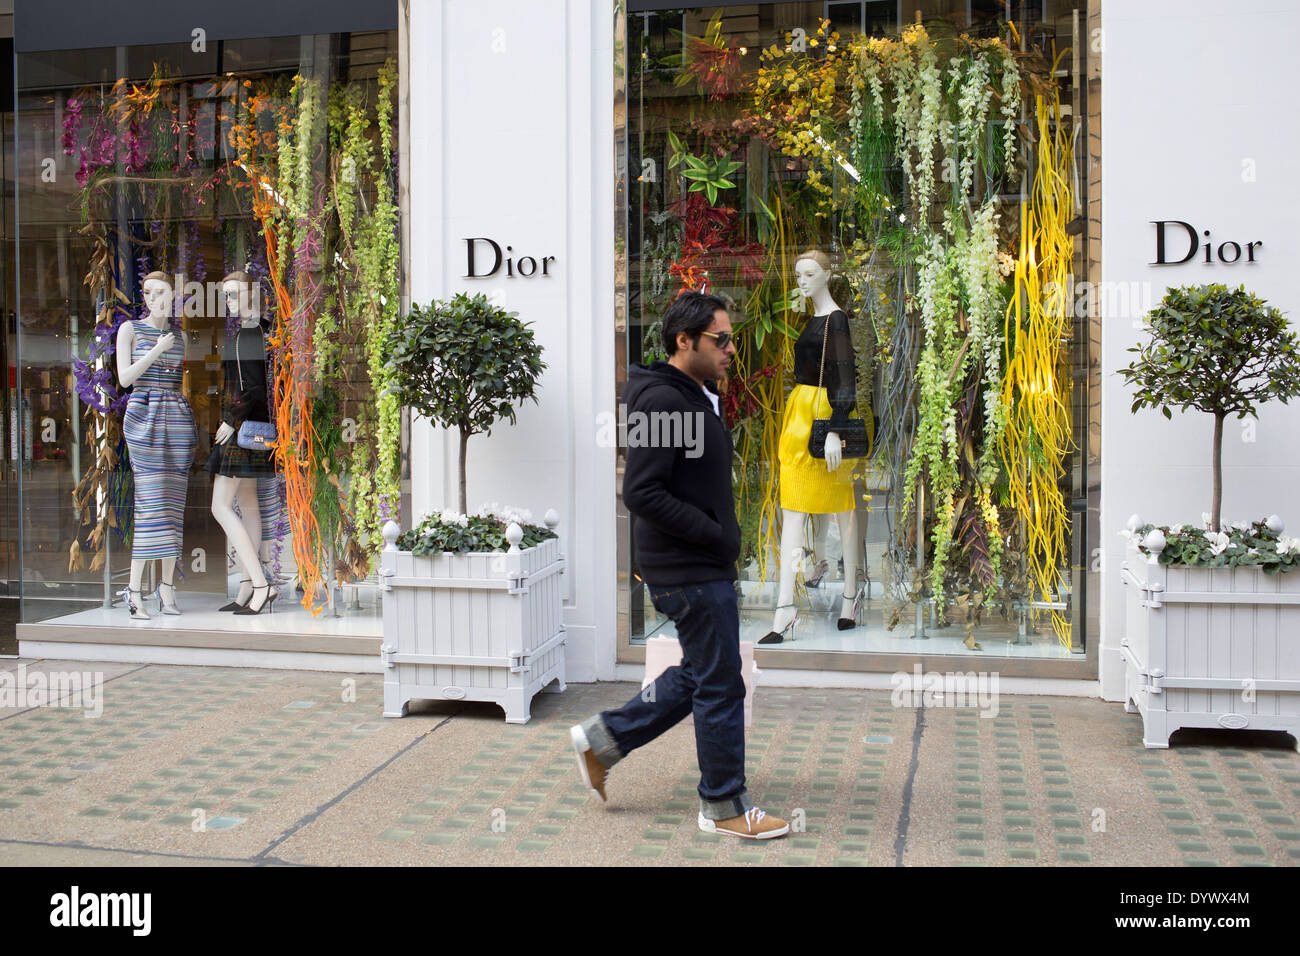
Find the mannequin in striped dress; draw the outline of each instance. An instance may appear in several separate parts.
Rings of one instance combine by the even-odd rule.
[[[123,432],[129,452],[134,484],[134,519],[128,607],[134,619],[149,619],[140,591],[146,561],[161,560],[160,606],[164,614],[180,614],[175,599],[174,574],[180,553],[188,476],[197,435],[192,411],[181,391],[187,347],[186,333],[172,328],[173,286],[167,274],[153,271],[143,281],[143,295],[149,314],[145,320],[124,322],[119,329],[116,350],[120,383],[133,388],[123,419]]]

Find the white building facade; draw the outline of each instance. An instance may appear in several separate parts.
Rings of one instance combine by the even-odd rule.
[[[619,321],[619,216],[625,216],[626,154],[616,146],[621,129],[621,47],[635,17],[607,3],[566,0],[410,0],[410,255],[412,296],[416,301],[483,290],[533,324],[547,361],[539,405],[520,408],[518,422],[470,442],[468,499],[560,512],[569,568],[565,609],[570,679],[581,681],[633,677],[639,668],[620,629],[620,547],[616,450],[600,440],[600,416],[616,414]],[[1211,422],[1207,417],[1129,413],[1130,400],[1118,372],[1141,335],[1136,320],[1174,284],[1241,283],[1288,312],[1300,293],[1293,253],[1297,186],[1286,162],[1297,148],[1297,122],[1275,94],[1300,68],[1284,47],[1300,33],[1300,12],[1254,1],[1232,7],[1198,1],[1103,5],[1081,21],[1093,77],[1104,76],[1100,129],[1100,193],[1088,199],[1095,237],[1100,236],[1099,343],[1093,343],[1099,426],[1089,429],[1091,483],[1099,509],[1086,572],[1094,576],[1087,653],[1074,673],[1048,668],[1011,673],[1004,688],[1121,697],[1122,591],[1117,572],[1125,543],[1117,534],[1132,512],[1157,522],[1194,522],[1209,508]],[[1300,425],[1300,410],[1269,406],[1255,423],[1233,423],[1225,443],[1225,520],[1288,514],[1300,472],[1300,452],[1288,438]],[[412,436],[412,504],[416,516],[455,501],[456,438],[418,422]],[[773,658],[764,663],[765,683],[811,686],[884,686],[906,656],[857,654],[840,666],[784,667]],[[466,242],[488,238],[515,257],[554,257],[546,274],[468,277]],[[1211,260],[1198,253],[1182,264],[1155,265],[1156,224],[1163,221],[1208,230]],[[1185,254],[1184,226],[1166,225],[1171,259]],[[1006,660],[987,650],[978,667],[993,670]],[[1231,242],[1257,244],[1233,263]]]

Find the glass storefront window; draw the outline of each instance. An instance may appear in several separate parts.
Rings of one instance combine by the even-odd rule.
[[[684,288],[707,290],[728,302],[738,353],[721,391],[736,450],[733,477],[742,541],[739,585],[743,640],[780,632],[784,640],[766,644],[792,666],[873,668],[865,654],[955,654],[1076,660],[1086,654],[1092,516],[1097,505],[1091,316],[1076,319],[1068,283],[1099,279],[1087,208],[1096,185],[1088,155],[1099,104],[1088,96],[1088,3],[870,2],[863,0],[685,7],[633,2],[622,21],[616,75],[619,178],[620,391],[631,365],[665,359],[658,318]],[[653,608],[635,562],[636,521],[620,503],[620,630],[624,649],[673,628]],[[844,405],[838,416],[861,419],[871,451],[831,472],[807,451],[811,422]],[[843,383],[820,389],[795,359],[840,331],[852,345]]]
[[[18,326],[13,420],[23,415],[26,446],[8,450],[21,475],[23,621],[108,625],[129,619],[122,598],[145,539],[164,539],[138,581],[147,613],[157,619],[173,572],[182,626],[221,629],[230,618],[212,617],[259,564],[278,595],[277,612],[376,615],[372,558],[382,544],[377,528],[398,510],[401,424],[375,345],[398,309],[395,128],[396,31],[226,40],[195,53],[188,43],[19,54],[16,136]],[[141,379],[126,387],[116,351],[123,324],[133,330],[135,360],[172,333]],[[252,550],[233,550],[213,497],[220,476],[234,479],[227,489]],[[244,421],[263,427],[282,454],[245,447]],[[132,415],[147,394],[157,408],[132,447]],[[155,310],[146,297],[151,274],[161,275],[169,299]],[[159,486],[154,458],[176,474]]]

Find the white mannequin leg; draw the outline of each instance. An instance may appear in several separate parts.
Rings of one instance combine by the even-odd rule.
[[[256,548],[260,548],[262,532],[262,526],[255,479],[237,479],[238,487],[237,496],[243,524],[250,540]]]
[[[239,506],[241,522],[250,541],[258,552],[259,564],[262,556],[260,547],[262,530],[260,512],[257,496],[256,479],[234,479],[237,486],[236,496]],[[244,605],[250,600],[254,581],[241,582],[235,601]],[[247,572],[240,577],[250,577]]]
[[[788,510],[783,510],[778,593],[773,622],[773,630],[779,633],[789,624],[796,614],[796,610],[793,606],[795,576],[802,556],[804,513]]]
[[[147,561],[144,559],[134,559],[131,563],[129,583],[130,590],[139,591],[142,584],[143,574]]]
[[[860,543],[857,539],[857,522],[855,509],[836,514],[839,527],[843,552],[844,572],[842,599],[841,618],[851,618],[853,614],[853,599],[858,591],[856,578],[859,558]]]
[[[135,607],[131,615],[134,619],[149,619],[150,615],[145,611],[143,596],[141,589],[144,571],[148,559],[133,559],[131,563],[129,583],[129,588],[132,593],[127,595],[127,608]]]
[[[253,479],[242,479],[218,474],[214,479],[211,511],[227,535],[230,545],[234,548],[237,560],[244,570],[244,576],[249,578],[253,587],[265,588],[267,584],[258,556],[257,544],[250,538],[247,530],[234,510],[233,505],[241,483],[251,483]]]
[[[160,559],[161,571],[161,578],[158,590],[161,613],[169,615],[178,615],[182,613],[178,606],[176,598],[177,594],[174,582],[177,563],[177,557]]]

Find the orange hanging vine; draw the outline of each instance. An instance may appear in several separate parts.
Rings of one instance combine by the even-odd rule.
[[[287,509],[293,534],[293,549],[303,590],[303,606],[315,615],[322,609],[315,601],[323,580],[321,535],[313,506],[319,446],[312,418],[312,333],[321,294],[318,272],[326,199],[313,162],[324,148],[319,136],[319,106],[316,85],[297,76],[287,102],[277,110],[265,93],[251,96],[232,128],[232,144],[239,153],[239,165],[248,176],[253,212],[261,227],[276,307],[276,322],[269,341],[275,357],[274,413],[277,433],[276,460],[285,481]],[[273,157],[259,147],[271,146],[272,136],[260,134],[257,126],[263,117],[274,119],[278,134],[273,141],[276,152]],[[268,174],[273,162],[279,175]]]

